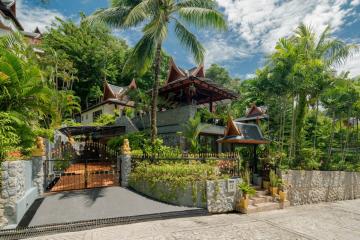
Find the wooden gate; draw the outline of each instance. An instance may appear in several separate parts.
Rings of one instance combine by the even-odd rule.
[[[55,148],[52,154],[52,159],[45,162],[45,166],[46,190],[53,192],[102,187],[119,185],[120,171],[120,166],[117,166],[117,160],[118,152],[111,149],[100,143],[89,143],[79,144],[79,148],[75,149],[70,143]]]

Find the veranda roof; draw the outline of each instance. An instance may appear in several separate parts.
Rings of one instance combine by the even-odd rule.
[[[76,126],[74,127],[66,127],[59,129],[59,131],[68,137],[81,136],[79,135],[91,136],[95,138],[118,136],[125,133],[125,127],[123,126]]]
[[[217,142],[222,143],[230,143],[247,144],[256,145],[263,144],[267,144],[270,142],[264,138],[260,129],[258,125],[254,124],[235,122],[230,118],[229,118],[225,133],[223,138],[217,140]]]
[[[180,68],[176,65],[171,58],[170,65],[170,69],[167,80],[166,79],[166,84],[159,89],[159,95],[171,101],[177,102],[181,102],[189,104],[195,104],[199,105],[221,101],[228,99],[235,99],[239,96],[236,93],[216,83],[210,79],[205,77],[205,71],[203,65],[187,70]]]
[[[167,98],[170,97],[182,101],[186,101],[189,96],[187,92],[190,87],[194,87],[195,91],[191,97],[191,100],[195,100],[198,105],[207,103],[220,101],[228,99],[235,99],[238,97],[237,94],[231,91],[220,86],[211,80],[206,78],[190,76],[191,77],[185,77],[169,83],[159,89],[159,94]]]

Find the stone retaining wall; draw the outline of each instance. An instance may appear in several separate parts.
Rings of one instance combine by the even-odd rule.
[[[168,203],[180,206],[206,208],[206,188],[205,183],[199,183],[192,186],[191,185],[174,187],[174,189],[167,184],[159,182],[154,184],[145,181],[141,181],[135,182],[130,181],[128,185],[138,192],[157,200]]]
[[[241,195],[236,186],[242,180],[238,179],[233,179],[230,181],[226,180],[210,181],[202,183],[198,183],[193,186],[190,185],[176,188],[177,189],[170,189],[168,185],[163,183],[150,184],[150,183],[144,181],[136,182],[130,182],[130,185],[134,190],[152,198],[158,200],[176,205],[192,207],[207,208],[210,213],[222,213],[234,211],[235,207],[236,201]],[[233,186],[229,189],[230,182]]]
[[[241,179],[230,179],[234,182],[229,182],[229,180],[207,181],[207,208],[210,213],[222,213],[231,212],[235,210],[236,201],[241,197],[241,193],[236,186],[241,182]],[[235,185],[231,187],[229,189],[229,184]]]
[[[313,203],[326,202],[342,200],[348,200],[360,198],[360,173],[358,172],[325,171],[311,171],[291,170],[280,173],[282,178],[290,187],[288,191],[288,198],[292,205],[312,204]]]
[[[37,157],[28,161],[19,160],[21,161],[6,161],[1,164],[2,184],[0,199],[0,229],[6,226],[15,226],[18,224],[25,213],[37,197],[41,196],[43,192],[43,157]]]

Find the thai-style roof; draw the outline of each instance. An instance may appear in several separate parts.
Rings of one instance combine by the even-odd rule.
[[[237,122],[233,121],[229,116],[229,118],[226,129],[225,130],[224,137],[220,139],[217,140],[218,142],[223,143],[228,143],[249,144],[255,145],[262,144],[267,144],[270,142],[264,138],[260,129],[258,125],[254,124],[245,123]]]
[[[137,87],[135,80],[131,80],[133,81],[127,86],[118,86],[105,82],[104,88],[103,101],[105,101],[109,99],[115,99],[122,100],[124,96],[128,93],[128,91],[132,89],[136,89]]]
[[[15,7],[16,9],[15,1],[11,0],[0,0],[0,13],[5,17],[11,19],[18,29],[18,30],[23,31],[24,29],[18,20],[16,16]]]
[[[234,99],[238,97],[236,93],[224,87],[205,77],[205,73],[204,66],[202,64],[197,67],[187,70],[180,68],[176,65],[171,58],[170,64],[170,68],[166,84],[159,89],[159,94],[167,99],[175,101],[186,102],[190,104],[196,103],[198,105],[207,103],[220,101],[228,99]]]
[[[247,109],[245,117],[242,117],[234,120],[237,122],[247,122],[262,119],[266,119],[269,117],[267,113],[267,107],[265,106],[257,106],[254,104],[253,103],[251,107]]]

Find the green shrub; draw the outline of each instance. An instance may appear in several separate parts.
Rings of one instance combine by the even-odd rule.
[[[252,187],[247,182],[243,182],[239,184],[238,185],[238,189],[242,191],[244,197],[249,196],[251,197],[252,196],[256,194],[256,190]]]
[[[118,150],[123,145],[124,139],[128,139],[132,150],[139,150],[143,148],[143,146],[145,143],[146,134],[142,132],[133,132],[135,133],[131,133],[116,137],[113,138],[108,141],[108,143],[107,143],[109,147],[115,150]]]
[[[135,188],[136,184],[144,181],[151,185],[151,192],[154,192],[157,184],[160,183],[166,187],[170,192],[161,192],[162,201],[175,200],[176,194],[185,190],[187,186],[192,186],[193,203],[197,201],[196,197],[198,191],[205,191],[206,187],[201,190],[196,188],[198,182],[203,183],[205,186],[206,180],[217,180],[220,176],[216,172],[215,166],[210,164],[202,164],[197,162],[185,163],[171,163],[168,161],[163,161],[158,164],[152,164],[148,162],[144,162],[138,163],[136,167],[130,175],[129,184]]]

